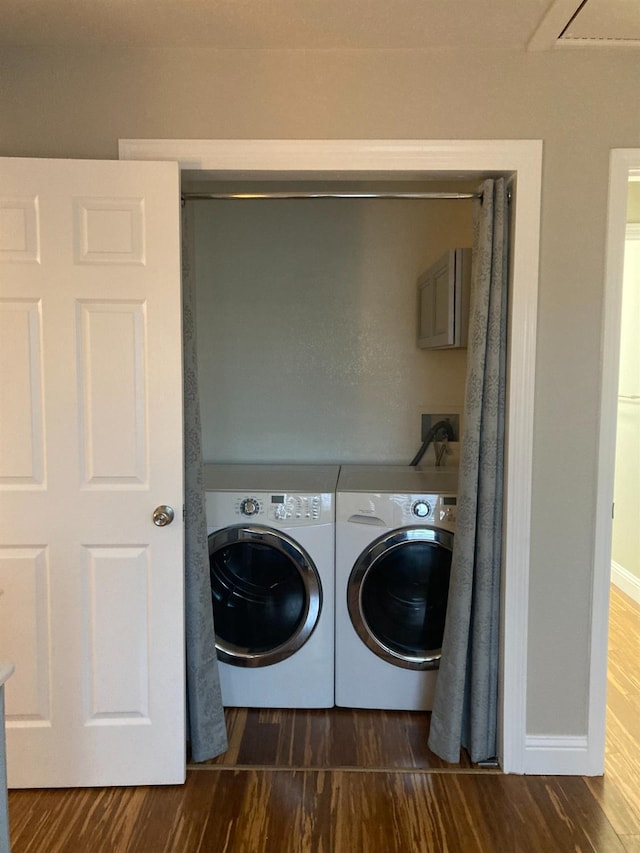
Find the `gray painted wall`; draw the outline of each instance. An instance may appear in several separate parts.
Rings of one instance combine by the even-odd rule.
[[[609,159],[610,148],[640,147],[640,65],[636,50],[598,48],[532,53],[513,51],[247,51],[168,50],[121,52],[64,49],[4,49],[0,106],[0,152],[9,155],[68,157],[116,157],[118,137],[213,138],[414,138],[422,139],[541,138],[544,142],[539,306],[537,348],[528,666],[528,733],[582,735],[587,727],[591,600],[599,406],[599,386]]]
[[[308,462],[375,462],[408,463],[420,445],[420,412],[462,413],[466,350],[426,351],[416,347],[416,277],[446,250],[472,244],[472,213],[470,201],[299,200],[295,201],[194,202],[198,337],[204,457],[207,461]]]

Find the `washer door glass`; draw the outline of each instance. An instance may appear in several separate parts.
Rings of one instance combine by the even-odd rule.
[[[239,666],[265,666],[286,659],[305,643],[313,631],[320,614],[322,593],[319,575],[308,554],[291,538],[280,532],[258,525],[229,527],[209,536],[209,561],[217,652],[220,660]]]
[[[359,636],[376,655],[398,666],[411,669],[433,669],[439,666],[447,606],[453,538],[447,531],[426,527],[396,530],[379,538],[362,553],[351,572],[347,594],[350,618]]]

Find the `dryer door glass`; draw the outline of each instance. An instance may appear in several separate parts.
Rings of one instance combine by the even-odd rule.
[[[306,642],[316,624],[320,612],[321,592],[319,576],[308,555],[292,540],[284,534],[257,526],[227,528],[209,537],[210,572],[217,652],[220,660],[240,666],[263,666],[285,659]]]
[[[352,621],[361,639],[380,657],[402,667],[416,669],[436,668],[439,663],[446,615],[451,561],[452,536],[446,532],[428,528],[415,528],[399,531],[378,540],[361,555],[351,575],[348,596],[349,609]]]

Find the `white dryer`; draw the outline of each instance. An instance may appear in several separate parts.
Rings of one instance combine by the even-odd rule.
[[[321,708],[334,706],[334,615],[335,491],[339,467],[320,465],[259,465],[233,464],[204,466],[212,598],[223,703],[227,706],[289,708]]]
[[[408,466],[342,466],[336,494],[336,705],[345,707],[408,710],[431,710],[445,621],[456,514],[457,470],[444,468],[421,469]]]

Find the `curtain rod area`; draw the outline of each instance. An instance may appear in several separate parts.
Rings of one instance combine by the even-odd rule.
[[[281,200],[304,199],[435,199],[455,200],[480,198],[483,194],[479,192],[360,192],[318,191],[286,191],[280,192],[218,193],[188,192],[182,193],[182,201],[197,200]]]

